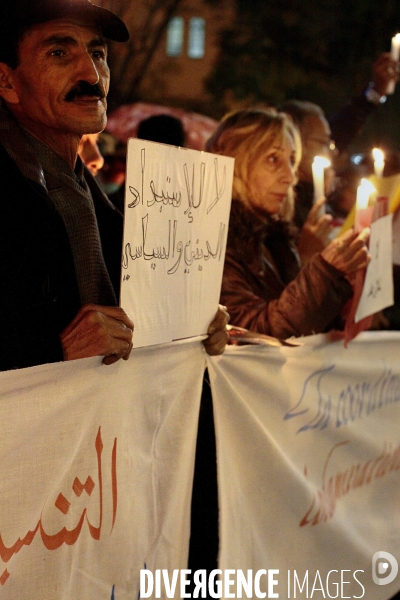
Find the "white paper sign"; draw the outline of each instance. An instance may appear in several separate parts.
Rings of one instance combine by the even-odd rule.
[[[393,236],[392,243],[392,249],[393,253],[392,258],[393,264],[400,265],[400,210],[398,209],[393,216],[393,223],[392,232]]]
[[[362,319],[381,310],[393,304],[394,300],[393,282],[392,261],[392,219],[393,215],[390,214],[376,220],[371,225],[371,230],[369,248],[371,259],[366,271],[366,275],[362,293],[355,316],[356,323]]]
[[[133,342],[135,347],[152,345],[205,334],[218,306],[225,253],[231,198],[234,160],[228,157],[131,138],[128,143],[124,238],[122,264],[121,305],[135,322]]]

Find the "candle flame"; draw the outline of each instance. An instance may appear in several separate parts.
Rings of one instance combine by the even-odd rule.
[[[360,184],[361,187],[362,185],[362,189],[369,193],[370,194],[371,194],[376,191],[376,189],[370,181],[364,178],[362,178]]]
[[[329,167],[331,164],[331,163],[326,157],[316,156],[314,158],[314,163],[319,166],[325,168]]]
[[[362,210],[368,207],[370,195],[375,191],[375,187],[371,183],[371,182],[364,178],[362,178],[360,184],[357,189],[356,207],[356,211]]]
[[[384,153],[378,148],[373,148],[372,152],[374,160],[374,162],[378,165],[383,165],[384,163]]]

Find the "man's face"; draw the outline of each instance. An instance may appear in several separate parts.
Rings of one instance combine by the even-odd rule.
[[[101,131],[106,125],[106,97],[109,87],[109,69],[107,63],[107,49],[106,44],[99,31],[93,26],[65,19],[58,19],[34,26],[23,37],[19,46],[19,66],[10,73],[14,94],[5,99],[20,124],[33,134],[40,133],[37,137],[43,140],[46,136],[69,135],[79,135]]]
[[[311,115],[305,119],[301,128],[302,150],[302,157],[299,167],[298,176],[300,181],[313,182],[312,171],[312,163],[315,156],[322,156],[327,158],[332,161],[335,155],[334,145],[331,136],[331,131],[328,123],[326,119],[317,115]]]

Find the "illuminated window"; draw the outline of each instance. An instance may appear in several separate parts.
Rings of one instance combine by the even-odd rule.
[[[184,21],[182,17],[173,17],[170,21],[168,25],[167,34],[167,45],[166,49],[167,55],[172,57],[179,56],[182,54],[184,32]]]
[[[189,20],[188,52],[188,57],[195,59],[203,58],[205,50],[205,20],[202,18],[194,17]]]

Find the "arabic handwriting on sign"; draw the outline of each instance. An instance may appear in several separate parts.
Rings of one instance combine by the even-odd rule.
[[[378,295],[381,290],[382,290],[381,283],[381,278],[379,277],[374,280],[376,281],[371,283],[370,288],[368,292],[367,297],[371,297],[375,299]]]
[[[128,208],[133,208],[137,206],[140,202],[140,195],[138,191],[132,186],[128,186],[129,191],[133,196],[134,198],[132,202],[128,204]]]
[[[142,196],[141,194],[142,201],[142,205],[144,201],[144,183],[145,163],[145,150],[143,147],[141,150],[141,169],[142,177],[141,175],[142,187]]]
[[[199,208],[202,202],[204,190],[205,168],[205,163],[201,163],[200,168],[200,180],[198,197],[198,201],[195,201],[194,191],[195,189],[195,167],[193,164],[192,173],[192,181],[190,185],[189,174],[187,164],[184,164],[183,166],[185,181],[188,203],[188,207],[184,214],[186,215],[193,209]]]
[[[148,236],[149,218],[147,214],[142,220],[142,244],[138,246],[133,246],[129,242],[125,244],[122,260],[122,268],[128,269],[130,260],[133,261],[141,258],[152,261],[151,268],[155,268],[154,260],[169,260],[171,257],[174,261],[173,265],[168,269],[167,273],[172,274],[176,273],[181,263],[188,267],[192,266],[194,261],[207,261],[211,259],[221,260],[224,244],[226,225],[221,222],[219,227],[217,240],[214,247],[209,240],[205,240],[203,245],[198,237],[196,241],[190,240],[184,244],[182,240],[177,241],[178,220],[168,221],[167,238],[167,242],[156,247],[149,245],[147,241]],[[124,275],[123,281],[127,280]]]
[[[376,242],[375,253],[375,260],[378,260],[379,258],[380,245],[380,241],[379,238]]]
[[[176,192],[171,195],[163,190],[158,194],[155,189],[155,185],[154,181],[150,181],[150,187],[152,194],[152,199],[147,201],[147,206],[150,207],[157,203],[161,204],[160,205],[160,213],[163,207],[169,205],[175,208],[179,207],[181,204],[181,199],[182,195],[181,192]]]
[[[191,173],[187,162],[183,166],[183,171],[187,201],[187,207],[184,213],[188,218],[190,222],[194,221],[192,211],[198,209],[202,204],[205,192],[206,163],[202,162],[199,166],[199,177],[196,177],[196,164],[192,165]],[[161,213],[163,206],[169,205],[177,208],[181,206],[183,193],[182,190],[176,190],[172,192],[162,189],[157,190],[153,179],[148,185],[150,192],[150,199],[147,200],[146,204],[149,208],[157,204]],[[223,196],[226,188],[226,167],[224,164],[222,175],[222,180],[220,181],[218,158],[214,157],[214,178],[216,194],[205,211],[208,215]],[[147,188],[145,181],[146,149],[141,149],[141,193],[133,186],[128,186],[129,193],[133,196],[133,200],[128,204],[128,208],[134,208],[140,204],[144,204],[145,187]],[[169,175],[166,180],[168,185],[172,183]]]
[[[90,535],[96,541],[100,540],[103,517],[103,507],[104,503],[103,490],[102,461],[103,442],[101,436],[101,428],[99,427],[95,443],[97,459],[97,470],[99,510],[98,525],[93,525],[89,520],[85,507],[76,526],[69,530],[65,527],[54,534],[49,534],[45,531],[42,520],[43,516],[43,510],[39,520],[34,529],[28,531],[24,537],[19,539],[11,546],[6,546],[0,533],[0,558],[5,564],[24,547],[30,545],[39,531],[45,549],[55,550],[64,544],[71,545],[76,544],[86,519]],[[111,458],[111,481],[112,515],[111,533],[114,527],[117,513],[117,472],[116,468],[117,458],[117,438],[115,438]],[[80,497],[84,491],[90,498],[96,486],[92,478],[88,476],[84,484],[76,476],[73,483],[72,489],[75,496]],[[53,504],[62,514],[67,515],[72,504],[61,492]],[[0,576],[0,585],[4,586],[9,576],[7,569]]]
[[[219,176],[218,161],[215,157],[214,162],[215,179],[216,189],[216,196],[207,209],[207,215],[211,211],[221,198],[224,193],[226,185],[226,167],[224,165],[222,183],[220,187],[219,182]]]

